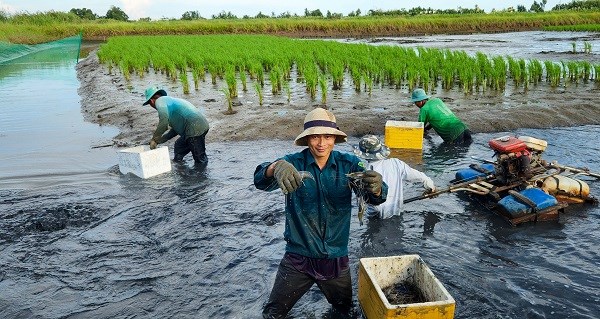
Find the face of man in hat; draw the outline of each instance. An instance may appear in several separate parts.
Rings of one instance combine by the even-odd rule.
[[[336,136],[332,134],[316,134],[312,135],[308,135],[306,138],[309,150],[316,160],[322,159],[327,160],[334,147]]]

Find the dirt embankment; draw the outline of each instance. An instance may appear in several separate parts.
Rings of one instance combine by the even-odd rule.
[[[293,139],[302,131],[303,119],[307,112],[320,105],[320,98],[312,102],[299,87],[288,102],[286,97],[265,95],[264,105],[260,106],[255,92],[246,92],[236,101],[235,114],[225,116],[226,100],[219,87],[205,82],[197,92],[192,86],[190,95],[183,95],[180,84],[168,81],[163,74],[150,74],[140,78],[135,74],[129,83],[118,73],[109,74],[108,68],[100,64],[96,55],[93,51],[88,58],[77,63],[77,72],[80,83],[79,93],[81,97],[82,111],[86,120],[97,124],[116,126],[121,131],[114,139],[115,145],[120,146],[138,145],[149,141],[158,119],[156,111],[149,106],[142,106],[144,89],[151,85],[157,85],[166,89],[170,95],[187,99],[195,105],[203,109],[212,127],[207,137],[208,142],[221,141],[235,141],[265,139]],[[441,90],[433,94],[443,99],[446,103],[475,133],[480,132],[510,131],[519,128],[542,128],[591,124],[600,124],[599,87],[593,84],[581,84],[577,87],[553,88],[545,84],[530,87],[526,92],[523,88],[514,89],[509,86],[505,92],[489,91],[466,96],[457,88],[447,91]],[[375,89],[373,94],[354,93],[352,89],[328,97],[326,105],[336,115],[339,127],[350,136],[361,136],[368,133],[383,135],[385,122],[389,120],[404,120],[415,121],[418,115],[418,109],[408,101],[409,94],[407,89],[384,89]]]

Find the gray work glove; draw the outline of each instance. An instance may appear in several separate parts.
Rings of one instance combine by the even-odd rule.
[[[299,173],[293,165],[288,162],[284,160],[280,160],[275,164],[274,169],[274,176],[276,180],[284,194],[290,193],[296,190],[302,183],[302,178]]]
[[[149,142],[150,148],[151,150],[156,149],[156,148],[158,144],[154,139],[151,139],[150,144]]]
[[[366,190],[370,193],[378,197],[381,193],[383,179],[382,181],[382,175],[379,173],[373,170],[368,170],[364,172],[364,176],[362,179],[362,181]]]
[[[424,186],[426,193],[432,193],[436,191],[436,188],[432,180],[430,179],[428,179],[424,181]]]

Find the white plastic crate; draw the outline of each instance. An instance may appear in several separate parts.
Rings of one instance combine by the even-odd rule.
[[[118,151],[117,154],[119,162],[119,169],[122,174],[132,173],[139,177],[146,179],[147,178],[171,171],[171,164],[168,147],[166,146],[158,147],[152,151],[148,145],[142,145]]]

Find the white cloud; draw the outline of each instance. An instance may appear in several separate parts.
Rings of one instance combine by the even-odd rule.
[[[147,8],[151,5],[152,0],[120,0],[123,4],[123,10],[128,16],[130,20],[138,20],[139,18],[143,18],[148,16],[147,12]]]
[[[6,4],[1,1],[0,2],[0,11],[3,11],[9,13],[14,13],[18,10],[15,7],[8,4]]]

